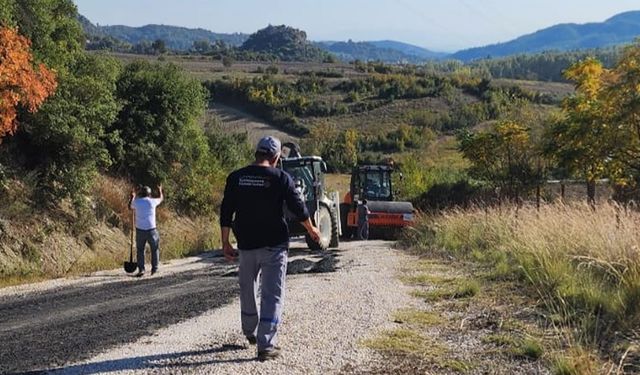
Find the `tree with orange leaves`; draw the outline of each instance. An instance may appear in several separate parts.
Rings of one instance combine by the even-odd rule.
[[[33,114],[40,106],[55,90],[57,86],[55,73],[47,68],[44,64],[34,65],[31,50],[31,44],[29,40],[21,35],[14,29],[6,27],[0,27],[0,143],[4,136],[13,134],[17,127],[17,107],[21,105]]]

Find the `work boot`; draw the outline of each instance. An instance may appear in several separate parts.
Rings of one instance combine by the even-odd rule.
[[[144,276],[145,272],[146,271],[139,271],[135,276],[135,277],[139,277],[137,278]]]
[[[263,362],[277,359],[280,355],[280,348],[278,347],[273,347],[273,348],[266,350],[260,350],[258,351],[257,360]]]

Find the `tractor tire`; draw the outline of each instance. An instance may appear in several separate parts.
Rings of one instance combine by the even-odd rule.
[[[332,216],[328,208],[324,205],[320,205],[317,215],[314,215],[314,223],[320,232],[320,242],[315,242],[309,235],[305,235],[305,239],[309,249],[316,251],[326,251],[330,245],[333,230],[332,225]],[[317,223],[316,221],[317,216]]]
[[[338,227],[339,219],[338,214],[339,216],[339,212],[335,211],[331,214],[331,240],[329,246],[329,248],[338,248],[339,246],[339,234]]]

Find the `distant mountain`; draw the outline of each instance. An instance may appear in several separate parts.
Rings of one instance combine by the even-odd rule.
[[[207,40],[205,41],[214,42],[219,40],[233,46],[239,46],[248,38],[248,34],[236,33],[230,34],[216,33],[200,28],[191,28],[163,25],[147,25],[139,27],[133,27],[120,25],[106,26],[95,25],[86,18],[80,15],[79,20],[88,36],[111,37],[117,40],[134,45],[144,41],[151,42],[159,39],[163,40],[169,49],[181,51],[186,51],[192,48],[193,42]]]
[[[271,25],[250,35],[240,48],[241,51],[253,52],[271,55],[281,60],[288,61],[322,61],[329,58],[329,54],[308,41],[306,32],[284,25],[274,26]]]
[[[367,43],[371,44],[379,48],[389,49],[398,51],[403,53],[406,55],[416,56],[416,57],[427,60],[436,59],[440,59],[446,57],[448,53],[439,52],[435,52],[421,47],[406,43],[390,40],[384,40],[382,41],[368,41]]]
[[[534,33],[522,36],[511,41],[482,47],[468,49],[457,52],[449,57],[464,61],[468,61],[490,57],[500,57],[517,54],[528,53],[535,53],[545,51],[563,51],[606,47],[630,42],[640,35],[640,11],[632,11],[617,15],[601,23],[573,24],[561,24],[540,30]]]
[[[447,54],[441,53],[433,52],[423,48],[401,42],[391,41],[355,42],[350,40],[346,42],[326,41],[317,43],[318,46],[336,55],[343,60],[347,60],[380,61],[393,63],[400,62],[408,62],[415,63],[442,58]]]
[[[380,48],[368,42],[354,42],[350,40],[347,42],[318,42],[317,45],[321,48],[338,56],[341,60],[350,61],[356,60],[369,61],[400,62],[399,61],[413,60],[414,57],[395,50],[384,48]]]

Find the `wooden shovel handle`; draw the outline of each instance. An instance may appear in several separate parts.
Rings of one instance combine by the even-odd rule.
[[[130,261],[132,261],[133,251],[134,232],[135,224],[135,212],[132,208],[131,210],[131,220],[130,239]]]

